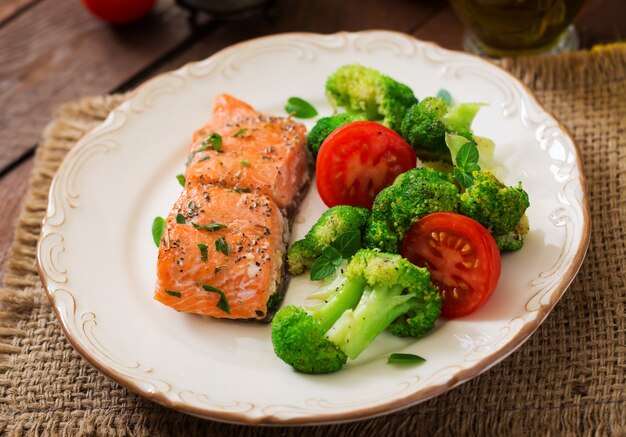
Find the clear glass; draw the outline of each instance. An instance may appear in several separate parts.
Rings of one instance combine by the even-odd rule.
[[[451,0],[452,7],[467,27],[464,39],[464,47],[468,51],[491,57],[517,56],[525,54],[552,53],[575,50],[579,45],[579,40],[572,23],[585,0]]]

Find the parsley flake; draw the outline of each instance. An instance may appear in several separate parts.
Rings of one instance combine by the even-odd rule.
[[[159,247],[161,238],[163,233],[166,226],[165,218],[158,216],[153,220],[152,229],[152,234],[153,240],[156,246]]]
[[[186,180],[184,174],[179,174],[175,176],[181,186],[184,187],[185,185]]]
[[[423,357],[416,355],[412,354],[400,353],[392,353],[388,358],[387,364],[420,364],[426,361]]]
[[[202,261],[206,262],[208,259],[208,246],[200,243],[201,244],[197,244],[198,249],[199,248],[201,255],[201,257]]]
[[[232,136],[234,137],[238,137],[242,135],[247,132],[247,129],[243,128],[241,128]]]
[[[174,297],[180,298],[182,296],[181,292],[178,292],[170,290],[165,290],[165,292],[169,295],[173,296]]]
[[[219,294],[220,298],[216,306],[223,311],[228,314],[230,314],[229,304],[225,295],[222,291],[210,285],[204,285],[203,283],[202,287],[205,291]]]
[[[185,224],[185,219],[184,215],[179,213],[176,217],[176,223],[181,224]]]
[[[226,228],[226,226],[215,222],[212,222],[207,225],[201,225],[196,223],[192,223],[192,226],[197,229],[200,230],[215,231],[221,229]]]
[[[215,241],[215,248],[216,252],[220,252],[227,256],[229,256],[231,252],[230,251],[230,246],[226,241],[224,237],[221,237]]]
[[[210,145],[216,152],[221,153],[222,151],[221,146],[222,148],[222,136],[219,134],[215,132],[205,138],[202,143],[203,146],[207,147]]]
[[[241,160],[240,163],[245,166],[249,166],[247,167],[251,166],[251,165],[250,161],[245,160]]]

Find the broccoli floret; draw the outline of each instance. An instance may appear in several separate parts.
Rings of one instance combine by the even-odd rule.
[[[529,225],[528,218],[525,213],[513,231],[502,235],[494,235],[494,238],[500,251],[513,251],[521,249],[523,247],[524,239],[529,230]]]
[[[348,358],[354,359],[360,355],[378,335],[388,328],[396,335],[419,337],[433,327],[441,310],[442,297],[431,282],[428,270],[414,265],[399,255],[390,254],[364,249],[356,253],[340,276],[335,290],[324,303],[308,310],[293,306],[283,307],[276,315],[272,324],[272,342],[277,356],[300,372],[309,373],[329,373],[340,369]]]
[[[333,116],[321,118],[318,120],[307,136],[307,140],[308,146],[315,158],[323,142],[329,134],[338,128],[350,122],[367,120],[366,115],[359,113],[342,113]]]
[[[410,226],[425,215],[436,212],[455,212],[458,207],[459,190],[455,184],[451,175],[427,168],[416,168],[399,175],[391,186],[384,189],[377,195],[373,205],[371,218],[367,224],[364,239],[366,247],[373,248],[378,248],[386,252],[393,253],[398,252],[398,246]]]
[[[312,227],[306,235],[304,239],[296,241],[289,250],[287,258],[288,268],[289,272],[294,275],[298,275],[311,266],[316,258],[321,254],[323,249],[335,241],[339,236],[345,232],[358,230],[362,231],[370,214],[366,208],[342,205],[331,208],[324,212],[320,218]]]
[[[508,187],[498,180],[493,173],[485,170],[472,172],[474,181],[472,185],[466,188],[459,198],[459,212],[476,220],[484,226],[495,236],[504,236],[515,231],[529,205],[529,196],[522,188],[520,182],[517,187]],[[503,244],[508,238],[502,238]]]
[[[409,87],[373,69],[354,64],[344,66],[335,71],[328,79],[326,83],[326,93],[333,106],[345,107],[348,112],[363,114],[368,120],[379,121],[399,133],[403,117],[408,109],[418,101]]]
[[[461,135],[472,141],[471,124],[481,104],[467,103],[451,107],[442,98],[432,97],[426,97],[408,110],[401,124],[401,135],[414,149],[419,158],[426,161],[442,161],[446,163],[452,163],[450,152],[445,142],[445,133]]]

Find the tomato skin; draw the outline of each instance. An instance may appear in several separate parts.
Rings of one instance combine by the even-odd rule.
[[[154,6],[157,0],[81,0],[86,9],[99,19],[112,24],[125,24],[139,19],[146,15]]]
[[[456,318],[465,316],[477,310],[489,299],[496,287],[501,273],[501,256],[494,239],[480,223],[468,217],[453,213],[434,213],[424,217],[412,225],[403,241],[401,254],[416,265],[429,268],[433,282],[443,294],[443,306],[441,316],[448,318]]]
[[[402,137],[392,130],[378,123],[370,121],[355,121],[339,127],[326,138],[319,149],[316,168],[316,181],[319,195],[327,206],[348,205],[370,208],[378,192],[392,184],[397,176],[416,166],[417,158],[412,148]]]

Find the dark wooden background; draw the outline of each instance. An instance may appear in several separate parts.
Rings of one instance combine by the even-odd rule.
[[[0,278],[4,268],[17,217],[26,191],[28,178],[33,162],[34,149],[54,109],[63,102],[85,96],[129,90],[145,80],[161,72],[177,68],[190,61],[202,59],[233,43],[267,34],[295,31],[330,33],[342,30],[387,29],[405,32],[421,39],[434,41],[447,48],[461,49],[462,27],[445,0],[277,0],[273,15],[254,14],[236,21],[220,21],[207,16],[201,17],[197,26],[189,26],[187,13],[171,0],[160,0],[152,13],[141,21],[125,26],[110,26],[97,20],[87,13],[78,0],[0,0],[0,202]],[[584,48],[626,37],[626,0],[588,0],[576,21]]]

